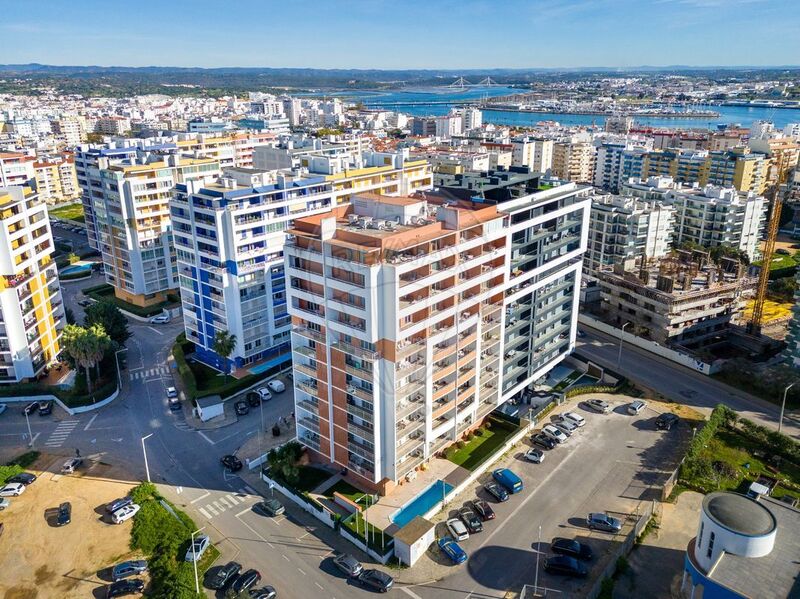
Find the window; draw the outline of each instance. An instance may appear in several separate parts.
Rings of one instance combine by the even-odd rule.
[[[715,539],[715,534],[713,531],[710,535],[709,542],[707,550],[707,558],[711,558],[713,551],[713,547]]]
[[[704,522],[701,522],[701,526],[699,534],[697,540],[696,546],[698,549],[702,547],[702,542],[704,527]]]

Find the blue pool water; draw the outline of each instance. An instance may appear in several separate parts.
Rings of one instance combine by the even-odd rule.
[[[417,516],[422,516],[427,512],[453,490],[453,486],[442,480],[438,480],[424,490],[391,516],[391,521],[401,528],[407,524]]]
[[[81,265],[76,265],[68,266],[60,270],[60,274],[65,275],[79,273],[85,273],[91,271],[91,264],[85,264]]]
[[[598,383],[598,379],[589,375],[585,374],[575,381],[572,386],[589,385]]]

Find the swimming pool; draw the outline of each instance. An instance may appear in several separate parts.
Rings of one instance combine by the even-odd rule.
[[[437,480],[392,515],[390,520],[401,528],[407,524],[417,516],[422,516],[425,514],[453,490],[453,486],[442,480]]]
[[[92,268],[92,264],[84,264],[80,265],[74,265],[68,266],[62,269],[59,274],[63,275],[67,275],[79,273],[85,273],[90,272]]]

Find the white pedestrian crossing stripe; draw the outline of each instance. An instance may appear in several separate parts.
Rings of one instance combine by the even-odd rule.
[[[139,370],[135,372],[130,372],[130,380],[142,380],[152,378],[164,377],[169,375],[169,369],[165,366],[158,366],[160,367]]]
[[[247,496],[251,496],[258,495],[256,491],[247,485],[233,493],[222,495],[197,510],[207,519],[211,519],[230,509],[234,509],[237,505],[245,503]]]
[[[44,445],[53,448],[61,447],[68,437],[74,428],[81,422],[77,420],[66,420],[59,423],[55,429],[48,438]]]

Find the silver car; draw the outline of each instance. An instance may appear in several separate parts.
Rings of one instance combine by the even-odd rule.
[[[604,400],[598,399],[591,399],[586,401],[586,405],[591,409],[599,413],[610,413],[612,408],[610,404]]]

